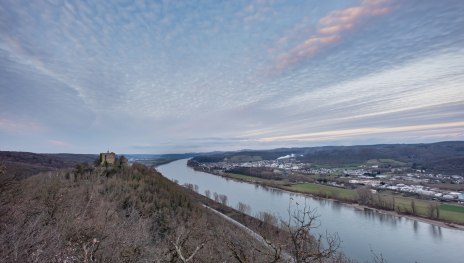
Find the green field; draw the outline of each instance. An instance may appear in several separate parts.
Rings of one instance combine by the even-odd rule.
[[[416,210],[416,215],[428,218],[430,214],[430,206],[438,205],[439,211],[439,219],[450,222],[464,224],[464,207],[462,206],[450,204],[440,204],[435,201],[427,200],[414,199],[410,197],[406,197],[390,194],[386,194],[385,193],[381,194],[381,198],[390,199],[395,198],[395,206],[396,210],[405,211],[412,213],[412,208],[411,204],[413,199],[415,204]]]
[[[464,206],[455,205],[451,204],[441,204],[440,209],[444,210],[442,211],[447,211],[460,213],[464,213]]]
[[[338,198],[352,200],[357,200],[357,193],[353,190],[346,189],[330,186],[312,183],[300,183],[302,184],[297,184],[285,187],[285,189],[306,193],[312,194],[325,197],[332,198]]]
[[[381,194],[382,197],[392,199],[394,196],[395,203],[395,207],[397,210],[404,211],[408,211],[412,214],[412,205],[411,205],[413,198],[389,194]],[[435,202],[429,201],[424,200],[414,199],[414,201],[416,209],[416,214],[420,216],[427,217],[428,215],[430,204],[435,204]]]
[[[455,205],[449,204],[441,204],[440,207],[440,218],[459,223],[464,224],[464,206]]]
[[[256,177],[238,174],[232,173],[224,173],[224,176],[231,178],[249,182],[256,182],[266,184],[271,186],[274,185],[283,185],[287,183],[286,181],[282,181],[265,179],[260,178]]]
[[[451,204],[440,204],[435,201],[416,199],[410,197],[406,197],[388,192],[384,192],[379,194],[375,194],[372,198],[376,200],[380,197],[381,200],[392,203],[394,198],[395,206],[394,210],[412,214],[412,200],[414,200],[416,212],[416,215],[423,217],[428,218],[430,214],[430,206],[434,207],[438,205],[439,213],[439,219],[450,222],[464,224],[464,206],[462,206]],[[311,194],[316,196],[351,201],[358,201],[358,193],[354,190],[347,189],[325,185],[312,183],[302,183],[290,185],[286,180],[279,181],[277,180],[272,180],[232,173],[226,173],[225,176],[231,178],[243,181],[261,183],[270,186],[274,186],[285,190]]]

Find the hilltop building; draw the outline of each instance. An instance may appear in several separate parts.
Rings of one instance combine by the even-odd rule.
[[[107,153],[100,153],[100,165],[106,165],[104,164],[114,165],[116,161],[116,154],[113,152],[110,153],[108,150]]]

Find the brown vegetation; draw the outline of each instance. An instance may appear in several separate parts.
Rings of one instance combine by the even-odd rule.
[[[25,152],[0,151],[0,160],[8,170],[8,174],[15,177],[17,179],[22,179],[41,172],[51,171],[66,168],[70,168],[80,163],[92,163],[97,157],[97,155],[85,154],[41,154]]]
[[[286,230],[280,230],[269,223],[254,221],[254,228],[265,241],[256,238],[239,227],[208,211],[197,201],[196,194],[179,186],[163,177],[158,173],[140,164],[135,164],[131,167],[123,166],[95,167],[88,165],[80,165],[72,169],[43,173],[18,182],[5,174],[5,166],[0,167],[0,198],[1,203],[0,226],[0,261],[5,262],[287,262],[292,260],[295,251],[288,246],[288,239],[298,228],[290,227]],[[310,248],[312,255],[322,252],[320,260],[340,262],[332,252],[326,253],[319,238],[301,240],[304,249]],[[213,193],[219,202],[227,204],[227,196]],[[241,210],[247,210],[247,206],[242,204]],[[291,256],[285,256],[287,249]],[[307,229],[309,233],[308,225],[302,225]]]

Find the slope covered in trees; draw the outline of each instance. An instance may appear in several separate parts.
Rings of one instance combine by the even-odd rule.
[[[98,157],[98,155],[92,154],[40,154],[27,152],[0,151],[0,163],[4,164],[8,170],[10,175],[13,175],[16,179],[20,179],[42,172],[72,167],[80,163],[93,163]]]
[[[345,258],[336,253],[339,243],[338,239],[329,237],[329,246],[321,246],[321,239],[310,237],[311,224],[296,228],[287,224],[288,231],[278,229],[269,222],[261,222],[253,227],[258,234],[252,235],[236,224],[233,224],[204,207],[194,193],[177,185],[156,172],[141,164],[98,167],[82,164],[73,169],[64,169],[35,175],[22,180],[14,180],[2,164],[0,168],[0,261],[5,262],[290,262],[294,256],[301,263],[305,259],[332,262],[344,262]]]

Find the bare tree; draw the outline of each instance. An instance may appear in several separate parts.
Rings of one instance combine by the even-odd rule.
[[[223,254],[218,254],[218,251],[222,251],[226,248],[225,241],[222,236],[228,235],[224,233],[229,231],[229,225],[224,223],[222,228],[212,227],[216,225],[217,223],[222,222],[220,218],[203,213],[195,214],[186,221],[171,222],[170,227],[172,231],[167,238],[168,240],[166,244],[165,251],[162,262],[180,262],[184,263],[191,262],[222,262],[225,258]]]
[[[188,189],[194,191],[194,185],[190,183],[185,183],[183,186]]]
[[[293,211],[289,205],[288,213],[288,220],[281,220],[282,225],[288,232],[290,236],[290,247],[288,248],[292,255],[296,263],[307,262],[321,262],[325,259],[335,256],[341,242],[337,234],[332,235],[327,233],[324,236],[320,234],[313,236],[312,230],[319,227],[318,216],[315,209],[311,210],[305,199],[304,205],[300,207],[300,204],[296,203],[297,208]]]
[[[359,201],[362,204],[369,204],[372,199],[372,193],[370,189],[366,188],[357,188],[356,191],[358,195]]]
[[[14,184],[15,183],[14,178],[12,175],[7,174],[7,170],[6,167],[3,162],[1,163],[0,164],[0,191],[2,192],[7,190],[5,189],[10,189]]]
[[[251,207],[248,205],[244,203],[240,202],[237,205],[237,210],[243,213],[249,214],[251,211]]]
[[[436,218],[439,219],[440,217],[440,211],[439,206],[436,202],[435,206],[436,210]]]
[[[417,211],[415,201],[414,199],[411,199],[411,204],[412,214],[415,215],[416,215]]]
[[[428,214],[430,218],[434,219],[438,219],[440,215],[439,208],[438,204],[436,203],[430,203],[428,207]]]
[[[0,176],[3,176],[5,174],[6,168],[4,164],[2,163],[4,162],[0,163]]]
[[[205,190],[205,192],[204,192],[206,197],[209,198],[211,198],[211,194],[210,190]]]
[[[259,214],[257,216],[260,220],[267,224],[275,226],[278,226],[279,220],[277,217],[272,214],[268,212],[259,212]]]
[[[272,214],[264,212],[259,213],[257,216],[262,222],[259,227],[254,229],[260,238],[263,247],[245,245],[232,239],[227,242],[228,247],[238,262],[255,262],[249,259],[250,254],[245,251],[254,251],[261,255],[261,262],[293,262],[297,263],[310,262],[348,262],[344,255],[337,252],[340,245],[340,240],[337,234],[314,235],[316,234],[312,231],[319,226],[318,217],[315,210],[311,210],[306,201],[304,205],[296,204],[296,208],[292,208],[291,204],[289,204],[288,215],[288,220],[280,219],[280,227],[278,221]]]
[[[386,260],[381,253],[379,254],[378,254],[372,249],[371,248],[371,253],[373,257],[373,261],[371,262],[378,263],[384,263],[388,262]]]
[[[228,199],[227,195],[225,195],[221,194],[220,196],[219,194],[219,197],[221,204],[226,205],[228,204]]]
[[[221,239],[223,239],[227,249],[232,254],[232,258],[237,262],[243,263],[254,262],[267,262],[271,263],[284,262],[289,262],[284,259],[292,259],[289,257],[283,259],[282,254],[282,242],[277,242],[275,238],[279,235],[275,233],[276,227],[268,227],[271,225],[265,224],[254,224],[258,222],[249,222],[249,224],[254,230],[247,230],[237,226],[233,226],[237,229],[232,229],[223,232]],[[273,239],[273,242],[268,241]]]
[[[200,241],[200,244],[197,245],[193,250],[194,251],[187,251],[184,247],[186,242],[191,238],[192,230],[186,228],[182,226],[177,229],[177,234],[175,240],[176,241],[172,241],[172,244],[179,259],[184,263],[190,262],[195,256],[205,245],[206,241]]]

